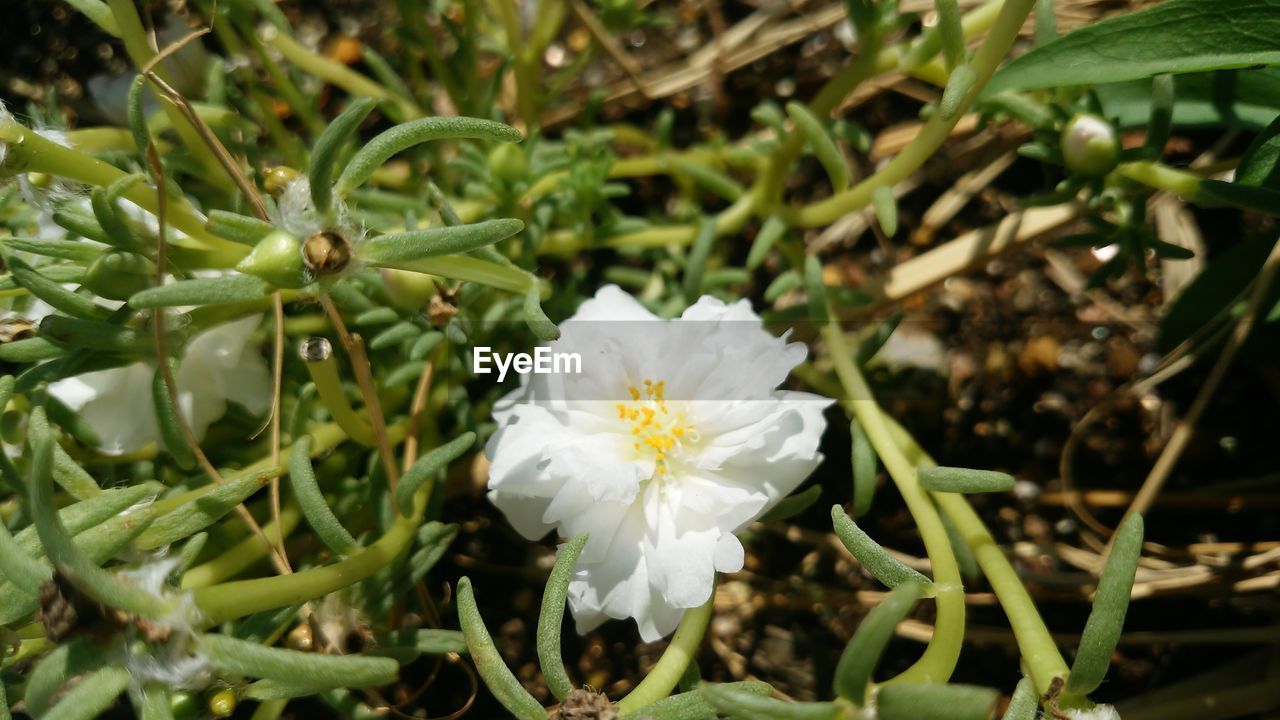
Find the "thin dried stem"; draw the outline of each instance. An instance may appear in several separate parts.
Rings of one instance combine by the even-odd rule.
[[[410,405],[410,423],[404,446],[402,462],[402,472],[407,472],[412,465],[416,461],[423,414],[432,383],[434,371],[434,360],[426,365],[417,385]]]
[[[346,327],[340,313],[327,294],[320,293],[320,302],[331,321],[347,354],[351,360],[357,383],[363,397],[370,425],[374,433],[379,453],[387,478],[389,490],[394,494],[399,478],[399,470],[395,460],[387,433],[385,421],[372,377],[371,367],[365,349],[363,338],[358,334],[351,334]]]
[[[153,338],[159,367],[171,405],[178,410],[174,414],[180,431],[202,469],[213,483],[220,484],[225,482],[204,452],[181,411],[175,380],[169,364],[166,349],[166,336],[165,317],[162,310],[157,310],[152,317]],[[167,265],[167,244],[165,240],[167,208],[167,189],[162,165],[152,142],[146,149],[147,159],[156,181],[157,197],[157,285],[163,285],[166,279]],[[236,506],[236,512],[261,541],[267,546],[272,563],[283,575],[291,572],[287,562],[272,544],[246,506],[242,503]]]
[[[1248,304],[1237,322],[1231,335],[1183,420],[1177,427],[1125,514],[1144,513],[1150,508],[1194,434],[1197,423],[1217,392],[1218,387],[1226,376],[1239,351],[1247,340],[1263,307],[1273,281],[1280,268],[1280,243],[1272,249],[1255,280]]]
[[[273,391],[271,411],[271,454],[272,464],[277,468],[281,467],[281,444],[282,440],[281,417],[281,407],[283,387],[283,377],[284,345],[285,339],[283,299],[278,291],[273,294],[274,323],[273,356]],[[271,479],[270,490],[271,510],[277,533],[277,550],[285,565],[290,565],[285,547],[283,526],[280,521],[281,505],[280,478],[276,476]]]

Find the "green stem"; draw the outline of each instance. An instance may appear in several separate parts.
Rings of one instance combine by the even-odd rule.
[[[233,577],[267,556],[270,547],[263,542],[259,536],[251,534],[220,555],[202,564],[192,568],[182,575],[180,585],[182,589],[187,590],[209,586],[227,578]],[[295,529],[301,519],[301,512],[296,502],[290,502],[281,510],[279,525],[274,521],[262,527],[262,534],[269,538],[286,537]]]
[[[713,584],[711,595],[703,605],[687,611],[669,645],[653,668],[633,690],[616,704],[618,711],[623,714],[644,707],[667,697],[676,686],[690,664],[702,640],[713,612],[715,593]]]
[[[229,582],[194,590],[191,595],[196,606],[201,612],[200,627],[210,627],[232,619],[271,609],[306,602],[340,590],[369,577],[392,562],[409,548],[425,513],[430,486],[424,485],[414,496],[413,512],[406,516],[398,516],[386,533],[373,544],[334,564],[311,568],[287,575]],[[403,435],[404,427],[395,425]]]
[[[161,105],[187,150],[207,170],[204,179],[223,190],[234,190],[233,181],[218,162],[212,150],[205,144],[198,131],[176,107],[164,100]],[[156,55],[152,47],[133,0],[108,0],[112,14],[120,31],[120,37],[132,62],[140,71],[149,64]],[[151,69],[163,80],[172,84],[162,63]]]
[[[700,224],[683,225],[659,226],[609,238],[605,244],[610,247],[663,247],[669,245],[690,245],[697,235]],[[716,237],[724,237],[740,230],[752,216],[759,195],[755,192],[748,192],[719,214],[714,219]]]
[[[878,172],[848,190],[800,208],[784,210],[784,215],[793,226],[814,227],[828,224],[849,213],[860,211],[869,204],[876,187],[894,185],[917,171],[936,151],[949,136],[958,120],[976,99],[1010,48],[1026,18],[1035,4],[1035,0],[1006,0],[990,32],[976,53],[971,64],[977,78],[954,114],[945,120],[940,113],[935,113],[909,145]]]
[[[936,592],[935,600],[937,611],[934,634],[921,658],[912,666],[889,682],[946,682],[954,671],[963,643],[966,610],[962,577],[944,525],[928,495],[919,485],[916,468],[904,454],[892,436],[886,417],[876,402],[847,345],[838,321],[833,319],[822,328],[829,354],[846,395],[846,405],[852,410],[899,490],[920,532],[931,566]]]
[[[965,542],[971,549],[1007,616],[1025,665],[1040,695],[1047,693],[1054,679],[1066,675],[1068,668],[1024,585],[1014,569],[981,520],[963,495],[952,493],[932,493],[934,500],[951,519]],[[885,422],[896,446],[918,465],[936,465],[903,427],[891,418],[886,418]]]
[[[21,125],[9,117],[0,117],[0,142],[8,147],[4,168],[12,172],[40,172],[100,187],[107,187],[128,175],[124,171],[84,153],[60,145]],[[167,224],[212,248],[238,248],[242,253],[245,248],[210,234],[205,227],[205,220],[184,200],[173,199],[167,209]],[[124,192],[123,196],[153,214],[159,209],[154,188],[142,183],[137,183]]]
[[[370,97],[391,102],[388,113],[397,123],[424,116],[423,111],[411,99],[398,97],[386,87],[338,62],[314,53],[277,28],[269,27],[264,32],[264,40],[283,55],[287,60],[299,68],[346,91],[354,97]]]
[[[1196,174],[1151,161],[1121,163],[1116,169],[1116,173],[1126,178],[1153,188],[1173,193],[1193,202],[1198,200],[1202,178]]]

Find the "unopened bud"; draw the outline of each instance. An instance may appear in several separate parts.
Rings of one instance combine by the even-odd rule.
[[[121,251],[108,251],[95,260],[88,268],[83,285],[105,299],[125,301],[138,292],[150,287],[155,278],[156,266],[152,261],[142,255]]]
[[[1071,119],[1064,128],[1061,137],[1061,147],[1064,161],[1068,169],[1074,172],[1094,177],[1104,175],[1111,171],[1117,164],[1121,149],[1119,137],[1114,127],[1102,117],[1092,114],[1080,114]]]
[[[382,268],[380,271],[387,294],[394,304],[406,310],[417,310],[437,294],[437,277],[433,275],[391,268]]]
[[[283,231],[277,231],[269,234],[257,243],[251,253],[236,265],[236,271],[258,277],[277,287],[294,289],[306,286],[314,280],[314,275],[305,264],[303,256],[303,245],[295,236]]]

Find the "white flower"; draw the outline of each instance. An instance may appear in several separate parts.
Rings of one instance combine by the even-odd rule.
[[[1100,704],[1089,710],[1069,709],[1064,711],[1065,716],[1073,720],[1121,720],[1118,711],[1111,705]]]
[[[258,349],[247,343],[262,317],[255,315],[213,327],[197,335],[188,343],[175,379],[179,408],[197,438],[202,438],[209,425],[225,413],[228,401],[240,404],[254,414],[266,413],[271,401],[272,385],[267,365]],[[49,392],[85,420],[100,439],[99,451],[109,455],[131,453],[160,438],[153,407],[151,388],[155,370],[153,363],[139,361],[127,366],[92,372],[59,380],[50,385]]]
[[[832,401],[815,395],[776,389],[806,356],[805,347],[768,334],[746,300],[730,305],[704,296],[677,320],[661,321],[616,287],[607,285],[560,326],[562,335],[548,350],[581,354],[581,374],[522,375],[521,388],[499,402],[493,413],[500,426],[485,450],[490,460],[489,497],[523,536],[536,540],[554,529],[564,539],[586,531],[590,536],[568,591],[579,632],[587,632],[609,618],[634,618],[646,643],[674,631],[685,611],[709,600],[715,571],[734,572],[743,568],[744,549],[734,534],[798,486],[823,459],[817,448],[826,423],[821,413]]]

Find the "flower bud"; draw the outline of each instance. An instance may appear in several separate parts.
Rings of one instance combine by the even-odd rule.
[[[438,278],[434,275],[383,267],[380,271],[387,294],[395,305],[407,310],[416,310],[437,294],[436,282]]]
[[[175,720],[192,720],[200,715],[200,710],[198,701],[195,695],[189,692],[180,690],[172,693],[170,701],[170,707]]]
[[[1064,128],[1061,137],[1061,149],[1066,166],[1073,172],[1089,176],[1101,176],[1111,171],[1117,164],[1121,149],[1119,137],[1114,127],[1100,116],[1093,114],[1080,114],[1071,119]]]
[[[488,159],[489,171],[498,179],[509,184],[525,178],[527,171],[527,163],[525,154],[523,149],[514,143],[506,143],[496,146],[490,153]]]
[[[314,275],[304,263],[302,244],[295,236],[283,231],[277,231],[269,234],[257,243],[252,252],[235,266],[237,271],[258,277],[277,287],[294,289],[306,286],[314,280]]]
[[[225,688],[215,692],[208,697],[207,703],[209,711],[215,718],[224,718],[229,717],[234,713],[237,703],[235,691],[229,688]]]
[[[263,183],[265,191],[274,196],[281,194],[288,185],[301,176],[298,170],[287,166],[274,166],[266,172]]]
[[[151,286],[156,272],[156,265],[145,256],[123,251],[110,251],[103,254],[90,265],[82,284],[103,298],[123,301],[127,300],[135,294]]]

